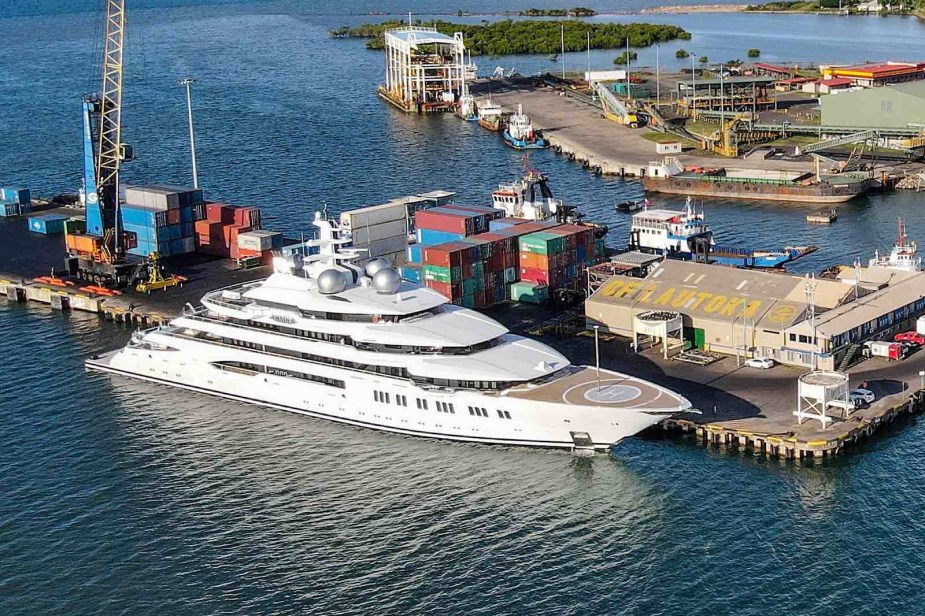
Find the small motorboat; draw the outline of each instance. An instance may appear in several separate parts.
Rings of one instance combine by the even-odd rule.
[[[652,204],[646,199],[641,200],[634,200],[619,202],[615,205],[616,211],[628,213],[644,209]]]

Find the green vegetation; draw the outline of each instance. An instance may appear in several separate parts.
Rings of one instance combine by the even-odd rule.
[[[754,48],[748,50],[747,55],[750,58],[756,58],[760,57],[761,53],[760,49]]]
[[[597,15],[593,9],[582,7],[577,7],[569,9],[545,9],[533,8],[518,12],[518,16],[539,17],[591,17]]]
[[[643,132],[640,136],[649,141],[656,143],[667,143],[680,142],[684,145],[689,146],[691,145],[698,146],[700,145],[689,140],[670,133],[654,132]]]
[[[616,65],[625,65],[631,62],[635,62],[638,58],[638,53],[631,51],[628,52],[624,51],[621,55],[614,59],[613,62]]]
[[[709,58],[706,56],[702,56],[699,58],[699,62],[702,64],[706,64],[709,62]]]
[[[542,54],[552,54],[560,51],[560,28],[564,28],[565,51],[584,51],[588,44],[588,31],[591,33],[590,45],[592,49],[620,49],[629,41],[630,46],[640,48],[680,38],[688,33],[677,26],[641,23],[618,24],[614,23],[590,24],[575,20],[535,21],[531,20],[506,20],[492,23],[472,24],[458,24],[442,21],[425,24],[418,21],[417,25],[435,25],[439,32],[450,35],[462,31],[467,48],[474,55],[503,55],[533,53]],[[367,49],[384,49],[383,35],[386,30],[404,26],[403,22],[392,20],[377,24],[366,24],[355,27],[344,27],[328,31],[330,36],[341,38],[368,38]]]
[[[684,59],[689,57],[690,55],[686,50],[682,49],[678,49],[675,55],[677,59]]]

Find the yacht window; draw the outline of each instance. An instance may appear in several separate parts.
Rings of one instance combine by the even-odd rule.
[[[375,402],[379,402],[379,393],[378,391],[374,391],[374,400]]]
[[[498,410],[496,411],[499,417],[500,418],[504,419],[504,415],[502,411],[500,410]]]
[[[422,399],[422,404],[423,410],[428,410],[428,402],[426,399]]]

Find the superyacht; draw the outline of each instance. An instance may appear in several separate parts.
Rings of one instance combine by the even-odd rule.
[[[360,267],[361,251],[349,247],[349,233],[317,213],[318,239],[312,241],[319,251],[296,264],[278,257],[269,278],[207,293],[198,309],[190,307],[170,324],[134,333],[127,347],[88,359],[88,368],[348,424],[402,434],[470,442],[548,447],[607,449],[615,443],[691,406],[685,398],[657,385],[613,371],[573,365],[560,353],[537,341],[510,333],[504,326],[478,312],[453,305],[435,290],[404,281],[387,262],[376,258]]]

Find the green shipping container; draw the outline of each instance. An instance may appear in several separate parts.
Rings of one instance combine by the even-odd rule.
[[[483,290],[484,287],[482,278],[473,278],[462,281],[463,295],[473,295],[478,291]]]
[[[434,265],[424,265],[421,269],[422,279],[451,284],[459,282],[462,278],[461,267],[448,268]]]
[[[525,235],[519,238],[519,247],[521,252],[546,255],[548,256],[562,253],[565,249],[567,245],[567,238],[540,231]]]
[[[545,285],[540,285],[528,282],[515,282],[510,287],[510,298],[514,301],[536,304],[543,304],[548,298],[548,287]]]
[[[475,309],[475,296],[472,294],[464,294],[462,298],[462,306],[466,308]]]
[[[64,232],[68,234],[82,233],[86,232],[86,219],[81,217],[74,217],[64,222]]]

